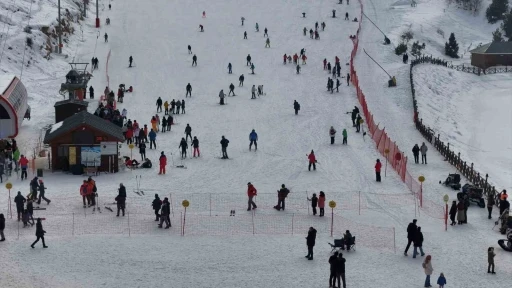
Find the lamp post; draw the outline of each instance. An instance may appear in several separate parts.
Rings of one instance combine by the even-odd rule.
[[[183,221],[182,232],[182,236],[184,236],[185,231],[185,227],[186,211],[187,207],[189,207],[189,203],[190,204],[188,200],[184,200],[182,201],[182,205],[184,208],[184,214]]]
[[[330,200],[332,201],[328,201],[330,202],[328,203],[330,208],[331,208],[331,238],[333,235],[333,218],[334,220],[333,216],[333,214],[334,216],[333,211],[336,206],[336,202],[334,200]]]

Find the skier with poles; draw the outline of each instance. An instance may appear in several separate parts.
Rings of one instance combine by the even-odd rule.
[[[129,67],[132,67],[133,58],[131,55],[129,58]]]
[[[250,134],[249,137],[250,143],[249,148],[250,152],[253,144],[255,145],[255,151],[257,150],[257,146],[258,136],[254,129],[253,129]]]
[[[188,137],[190,137],[191,141],[192,139],[191,133],[192,129],[188,123],[185,129],[186,139],[186,141],[188,141]]]
[[[190,96],[191,97],[192,86],[191,86],[189,82],[186,87],[186,98],[189,94]]]
[[[159,171],[158,175],[164,174],[165,176],[166,170],[167,160],[166,156],[162,150],[160,157],[159,158],[159,165],[160,163]]]
[[[221,159],[229,159],[227,152],[227,149],[229,142],[230,141],[223,136],[220,142],[222,150],[222,155]]]
[[[308,171],[311,171],[311,166],[313,166],[313,170],[316,171],[316,165],[317,161],[313,150],[310,151],[312,152],[308,155],[307,155],[309,162]]]
[[[254,197],[257,196],[257,191],[255,187],[250,183],[252,182],[248,182],[248,188],[247,192],[248,198],[248,207],[247,211],[251,211],[251,207],[252,209],[256,209],[257,207],[253,200]]]
[[[196,155],[196,151],[199,158],[200,157],[199,142],[199,141],[195,135],[194,138],[192,141],[193,152],[193,156],[195,159]]]
[[[181,158],[184,159],[187,157],[187,153],[188,145],[186,140],[184,139],[186,138],[182,138],[178,148],[181,148]],[[192,138],[191,139],[192,141]]]
[[[233,96],[236,96],[234,91],[235,87],[232,82],[229,87],[230,91],[229,90],[228,96],[232,95],[230,94],[233,93]]]

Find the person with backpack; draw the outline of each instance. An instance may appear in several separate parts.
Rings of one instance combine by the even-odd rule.
[[[257,196],[257,191],[256,189],[251,182],[248,182],[248,187],[247,191],[248,199],[248,207],[247,211],[251,211],[251,208],[256,210],[257,206],[253,200],[254,197]]]
[[[221,159],[229,159],[227,152],[227,149],[229,142],[230,141],[223,136],[222,135],[220,143],[221,145],[222,156]]]
[[[37,239],[31,244],[31,248],[35,248],[34,246],[40,239],[42,240],[43,248],[48,248],[45,243],[44,235],[46,232],[43,228],[41,220],[41,218],[37,218],[36,229],[35,237],[36,235]]]
[[[289,190],[285,187],[285,184],[282,184],[281,189],[277,191],[278,193],[278,203],[274,208],[279,211],[282,209],[283,210],[285,210],[285,200],[288,194],[289,194]]]
[[[313,215],[314,217],[317,213],[318,199],[318,198],[315,193],[314,192],[311,198],[308,197],[307,200],[311,202],[311,204]]]
[[[335,135],[337,131],[332,127],[334,126],[331,126],[329,130],[329,135],[331,140],[331,144],[332,146],[335,142]]]
[[[165,197],[162,203],[161,214],[160,219],[160,223],[158,226],[158,228],[162,228],[164,222],[166,223],[166,227],[163,229],[168,229],[172,226],[170,220],[170,204],[167,197]]]
[[[159,212],[161,208],[162,204],[162,201],[160,199],[158,194],[155,194],[155,198],[152,203],[152,207],[155,213],[156,219],[155,221],[159,221],[160,220],[160,216]]]
[[[312,152],[308,155],[307,156],[309,161],[308,170],[309,171],[311,171],[311,166],[313,166],[313,170],[316,171],[316,157],[313,150],[310,151]]]
[[[308,253],[305,257],[306,258],[309,260],[313,260],[313,249],[315,245],[316,236],[317,230],[312,227],[310,227],[308,231],[308,234],[306,238],[307,241]]]
[[[257,150],[257,146],[258,136],[254,129],[253,129],[250,134],[249,137],[250,143],[249,148],[250,152],[253,144],[255,145],[255,150]]]
[[[197,157],[200,157],[199,142],[199,141],[195,135],[194,138],[192,141],[193,152],[193,156],[195,159],[196,155],[196,151],[197,153]]]
[[[294,99],[293,108],[294,106],[295,115],[298,115],[298,111],[300,110],[300,104],[295,100]]]
[[[185,138],[182,138],[181,140],[178,148],[181,148],[181,157],[182,159],[186,159],[187,155],[187,151],[188,147],[187,140],[186,142]]]
[[[120,186],[118,190],[118,194],[115,200],[117,203],[117,215],[115,216],[119,217],[120,211],[122,211],[122,216],[125,216],[125,212],[126,198],[127,196],[126,191],[126,187],[122,184],[124,183],[120,183]]]
[[[413,243],[414,248],[413,253],[413,257],[411,258],[416,258],[418,248],[421,253],[421,256],[423,256],[426,254],[423,252],[422,245],[424,239],[421,231],[421,227],[418,226],[417,230],[414,236]]]

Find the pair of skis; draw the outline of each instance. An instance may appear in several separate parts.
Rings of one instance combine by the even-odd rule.
[[[140,196],[145,195],[143,191],[140,188],[141,181],[142,177],[141,175],[136,175],[136,190],[133,192]]]

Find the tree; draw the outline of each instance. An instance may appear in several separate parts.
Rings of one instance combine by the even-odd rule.
[[[403,42],[405,42],[407,45],[411,39],[413,39],[414,34],[413,33],[411,30],[407,30],[409,31],[406,31],[400,36]]]
[[[411,50],[411,54],[415,57],[417,58],[421,56],[421,51],[426,48],[425,43],[419,44],[419,41],[417,41],[413,43]]]
[[[456,41],[454,33],[453,32],[450,34],[449,41],[450,42],[445,43],[445,54],[453,58],[459,58],[458,54],[458,50],[459,50],[458,44]]]
[[[508,41],[512,41],[512,9],[510,12],[506,14],[503,21],[501,25],[501,29],[503,30],[503,34],[508,38]]]
[[[493,0],[491,4],[489,6],[486,11],[486,17],[489,23],[492,24],[504,19],[505,12],[506,14],[509,9],[508,8],[508,0]]]
[[[493,36],[493,40],[491,41],[496,42],[504,42],[503,35],[499,28],[497,28],[492,34]]]
[[[395,49],[395,54],[397,55],[401,55],[406,52],[408,48],[406,44],[404,43],[400,43]]]

